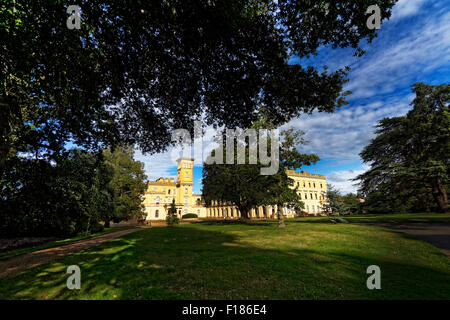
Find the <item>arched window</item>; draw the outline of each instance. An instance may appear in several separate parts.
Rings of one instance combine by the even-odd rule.
[[[317,201],[318,198],[317,193],[315,193],[315,198]]]
[[[169,190],[168,188],[168,194],[172,193],[171,192],[170,188]]]
[[[307,200],[307,193],[305,193],[305,200]]]
[[[322,183],[320,183],[320,188],[323,188]]]
[[[313,182],[313,187],[316,188],[315,182],[314,184]]]
[[[309,187],[311,187],[311,183],[309,181],[308,183]]]
[[[305,181],[303,181],[303,187],[307,186],[305,185]]]
[[[312,201],[313,197],[312,193],[310,193],[310,194],[310,198]]]
[[[158,218],[159,216],[159,210],[156,210],[155,213],[155,218]]]

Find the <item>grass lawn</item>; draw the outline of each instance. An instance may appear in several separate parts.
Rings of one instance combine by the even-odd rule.
[[[378,214],[356,215],[348,216],[350,215],[340,216],[350,222],[358,223],[362,223],[366,222],[371,223],[406,223],[440,223],[442,222],[446,223],[450,223],[450,213],[405,213],[401,214]],[[322,222],[327,221],[331,218],[327,217],[302,217],[298,218],[293,219],[301,222]]]
[[[0,281],[0,299],[450,299],[450,260],[436,248],[429,244],[392,230],[364,225],[315,223],[288,221],[288,227],[279,230],[274,222],[259,222],[247,224],[196,224],[146,229],[113,240],[100,246],[59,259],[53,262]],[[78,265],[81,269],[81,290],[67,290],[66,285],[67,276],[65,272],[68,265]],[[381,290],[367,290],[367,266],[376,264],[381,268]]]
[[[129,226],[122,227],[118,227],[106,229],[103,231],[91,234],[83,235],[78,235],[74,237],[70,238],[53,241],[47,242],[39,245],[28,247],[12,250],[0,253],[0,260],[10,258],[22,254],[35,251],[44,249],[63,245],[71,243],[77,241],[90,238],[97,236],[131,228],[133,228]]]

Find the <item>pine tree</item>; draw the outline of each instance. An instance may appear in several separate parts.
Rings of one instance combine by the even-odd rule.
[[[173,200],[167,214],[166,219],[168,226],[172,226],[179,223],[179,219],[177,216],[175,204],[175,201]]]

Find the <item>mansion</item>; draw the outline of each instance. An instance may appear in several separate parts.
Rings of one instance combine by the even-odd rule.
[[[237,207],[228,203],[214,203],[210,206],[205,206],[201,194],[197,194],[193,193],[193,158],[178,158],[177,178],[176,182],[171,178],[160,178],[155,181],[149,181],[145,192],[144,203],[147,221],[162,220],[166,220],[166,214],[174,199],[177,212],[179,218],[186,214],[195,214],[200,218],[240,218],[240,213]],[[308,214],[317,215],[322,213],[322,207],[327,190],[327,184],[326,177],[322,175],[311,174],[304,171],[298,172],[294,170],[286,170],[288,176],[295,181],[293,187],[297,187],[301,200],[305,205],[303,213]],[[276,218],[277,206],[261,206],[256,209],[252,209],[249,215],[253,218]],[[284,215],[287,217],[292,217],[296,216],[297,212],[287,208],[283,208]]]

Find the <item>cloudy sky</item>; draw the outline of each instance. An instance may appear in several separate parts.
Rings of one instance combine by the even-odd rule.
[[[373,136],[374,126],[381,118],[403,115],[411,108],[410,103],[414,96],[411,92],[411,85],[417,82],[432,84],[450,83],[450,1],[442,0],[400,0],[394,8],[391,19],[383,23],[377,37],[368,45],[362,44],[367,53],[361,58],[353,58],[351,49],[332,50],[328,48],[321,48],[318,55],[306,61],[301,61],[301,65],[328,66],[332,70],[348,65],[351,69],[349,76],[350,81],[344,89],[352,91],[352,95],[347,98],[349,104],[332,114],[320,113],[305,115],[291,121],[284,127],[293,127],[304,130],[309,143],[301,148],[303,152],[318,154],[322,160],[314,166],[301,168],[312,173],[326,174],[329,182],[345,193],[355,192],[357,188],[350,179],[365,171],[368,166],[362,163],[358,153],[368,144]],[[165,153],[148,156],[137,152],[136,159],[145,163],[145,169],[149,179],[153,180],[159,177],[176,177],[176,163],[172,160],[178,155],[172,150]],[[201,164],[199,160],[194,167],[194,192],[201,193]],[[292,57],[290,63],[300,63],[299,59]]]

